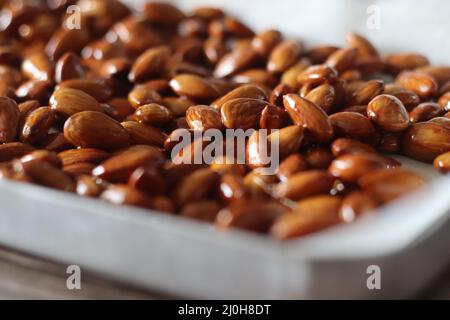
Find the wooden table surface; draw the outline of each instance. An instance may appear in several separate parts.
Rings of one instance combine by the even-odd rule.
[[[0,246],[0,299],[163,299],[168,297],[161,294],[147,291],[136,288],[110,280],[106,279],[99,275],[82,271],[82,286],[81,290],[68,290],[66,286],[66,280],[68,276],[66,273],[66,266],[61,264],[48,261],[22,253],[6,248]],[[433,299],[450,299],[450,265],[446,271],[442,274],[425,290],[416,298]]]

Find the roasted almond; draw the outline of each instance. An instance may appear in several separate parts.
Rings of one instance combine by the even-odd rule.
[[[434,97],[438,91],[438,85],[435,79],[428,74],[419,72],[406,71],[399,74],[394,82],[404,87],[405,89],[413,91],[415,93],[423,100],[429,99]]]
[[[261,113],[267,104],[266,101],[248,98],[238,98],[236,99],[230,100],[223,104],[221,108],[221,115],[222,121],[225,127],[231,129],[242,129],[257,128],[259,124]]]
[[[353,222],[356,219],[362,214],[368,211],[372,211],[378,207],[376,201],[363,192],[355,191],[350,194],[343,199],[339,212],[339,217],[340,221],[347,223]]]
[[[261,113],[261,117],[259,122],[261,129],[279,129],[285,127],[289,120],[289,116],[285,109],[269,104],[268,103]]]
[[[20,158],[20,162],[37,161],[46,162],[58,168],[61,168],[62,164],[61,160],[55,152],[46,150],[36,150],[27,154]]]
[[[140,82],[147,79],[160,75],[163,70],[166,61],[170,55],[170,48],[166,46],[158,46],[147,50],[138,57],[132,66],[128,77],[130,81],[135,82]]]
[[[320,194],[325,194],[329,192],[333,185],[335,178],[325,171],[323,170],[310,170],[297,173],[289,177],[286,181],[276,185],[275,190],[276,197],[285,197],[294,200],[298,200],[307,197]]]
[[[450,171],[450,152],[447,152],[440,155],[434,159],[434,166],[436,169],[437,170],[442,173],[446,173]]]
[[[76,89],[82,91],[91,96],[100,102],[104,102],[112,98],[113,92],[110,81],[108,79],[100,78],[92,78],[88,79],[82,78],[84,79],[72,79],[66,80],[60,83],[58,88],[69,88]]]
[[[345,37],[347,43],[349,47],[356,48],[357,50],[358,55],[363,56],[371,56],[378,57],[378,53],[374,46],[364,37],[362,35],[354,33],[347,33]]]
[[[19,124],[20,116],[20,111],[15,101],[7,97],[0,97],[0,142],[2,143],[11,142],[15,140],[17,133]]]
[[[54,123],[56,118],[55,111],[48,107],[40,107],[30,113],[25,119],[23,126],[21,130],[19,139],[23,142],[28,143],[33,143],[43,138],[48,132]]]
[[[172,5],[168,3],[158,2],[148,2],[145,6],[145,13],[148,20],[152,23],[164,25],[175,25],[179,23],[185,16],[179,9]]]
[[[126,121],[121,123],[121,124],[128,133],[130,137],[130,143],[133,144],[151,145],[154,146],[159,147],[163,146],[164,142],[167,137],[165,133],[158,129],[143,123],[139,123],[134,121]]]
[[[164,178],[161,174],[156,168],[152,167],[147,167],[138,167],[130,176],[128,180],[128,184],[129,186],[142,191],[150,195],[164,195],[166,190],[166,184]]]
[[[402,150],[405,155],[417,160],[431,163],[437,156],[450,150],[450,129],[438,123],[428,122],[420,122],[412,125],[404,134],[402,140]]]
[[[383,81],[377,80],[370,80],[357,89],[352,95],[349,102],[350,105],[362,105],[367,104],[374,98],[382,93],[384,89]]]
[[[87,148],[113,149],[117,149],[128,145],[130,137],[127,131],[117,121],[102,113],[93,111],[83,111],[74,114],[66,120],[64,127],[64,135],[67,140],[75,146]]]
[[[337,157],[341,156],[345,154],[364,153],[376,153],[376,150],[371,146],[360,141],[348,138],[339,138],[334,140],[331,146],[331,150],[334,156]]]
[[[263,89],[256,85],[248,84],[246,85],[242,85],[236,88],[220,98],[212,102],[211,105],[215,110],[220,110],[224,103],[239,98],[245,98],[261,100],[267,100],[268,98],[266,94]]]
[[[159,93],[153,89],[150,89],[145,86],[139,86],[141,87],[136,87],[128,93],[128,100],[131,106],[136,109],[140,106],[143,105],[153,103],[160,103],[162,98],[161,97]]]
[[[209,106],[203,105],[196,105],[188,108],[186,112],[186,120],[190,128],[196,130],[204,131],[210,129],[221,129],[223,126],[220,113],[215,109]]]
[[[326,113],[318,106],[314,103],[306,99],[294,94],[288,94],[283,97],[283,102],[286,109],[294,123],[307,129],[314,141],[321,142],[329,141],[333,135],[333,127]]]
[[[257,63],[258,59],[258,55],[252,48],[251,44],[247,44],[247,45],[234,48],[234,50],[229,53],[225,54],[218,62],[215,67],[213,74],[216,78],[221,78],[233,75],[243,70],[251,67]]]
[[[335,51],[329,56],[325,62],[325,66],[326,65],[330,67],[333,68],[339,72],[342,72],[346,70],[351,69],[354,65],[357,52],[357,48],[342,48],[344,49],[339,49]]]
[[[379,95],[370,101],[367,108],[367,114],[370,119],[383,129],[389,132],[397,132],[405,130],[409,125],[409,116],[407,110],[399,99],[393,96],[389,95]]]
[[[154,103],[143,105],[137,108],[135,114],[135,118],[140,122],[151,125],[157,126],[161,126],[169,122],[174,118],[172,112],[165,107],[161,105]]]
[[[426,180],[418,174],[412,171],[398,168],[396,169],[384,169],[373,171],[360,178],[359,183],[363,190],[373,199],[382,204],[396,199],[412,191],[425,185],[426,184]]]
[[[217,185],[219,181],[219,175],[215,172],[208,168],[197,170],[187,176],[178,183],[175,187],[172,193],[172,198],[178,206],[183,206],[189,202],[196,201],[200,200],[213,190]]]
[[[283,40],[275,46],[271,52],[267,62],[267,71],[274,73],[281,73],[285,71],[295,63],[302,52],[303,48],[302,44],[296,40]]]
[[[353,183],[357,182],[359,178],[371,171],[384,168],[392,168],[392,164],[382,157],[374,153],[356,153],[354,154],[346,154],[339,157],[334,160],[331,164],[329,168],[330,174],[341,180],[345,182]]]
[[[267,57],[275,46],[281,41],[282,37],[281,33],[277,30],[272,29],[268,29],[256,35],[252,40],[252,46],[255,51],[260,55],[264,57]]]
[[[209,222],[213,222],[215,219],[221,207],[216,201],[206,200],[201,200],[189,203],[184,206],[180,211],[181,216],[197,220]]]
[[[60,88],[55,90],[53,94],[50,99],[50,105],[52,109],[62,116],[69,117],[79,112],[86,111],[91,111],[102,112],[102,109],[100,105],[97,100],[88,94],[80,90],[69,88]]]
[[[308,100],[314,103],[320,107],[327,113],[331,111],[333,104],[335,100],[335,91],[334,87],[328,84],[323,84],[319,86],[318,86],[310,91],[305,97]]]
[[[42,52],[37,52],[28,56],[23,60],[21,69],[23,74],[27,77],[32,80],[46,80],[51,82],[53,79],[53,66],[49,58]]]
[[[339,209],[342,201],[339,197],[324,195],[311,197],[299,202],[295,211],[286,213],[277,219],[273,224],[269,233],[278,240],[285,240],[305,235],[334,225],[339,224]]]
[[[128,186],[124,185],[117,184],[109,186],[106,190],[101,193],[100,198],[108,202],[118,205],[124,205],[141,207],[146,208],[152,208],[153,204],[151,198],[143,192]]]
[[[75,53],[69,52],[62,55],[58,60],[55,67],[55,82],[59,83],[66,80],[82,78],[85,74],[85,70],[81,63],[80,59]]]
[[[213,85],[205,79],[195,75],[189,74],[181,74],[174,77],[170,82],[170,87],[180,96],[184,96],[197,101],[211,100],[218,97],[219,93],[215,86]]]
[[[385,59],[388,69],[391,73],[396,74],[401,71],[408,70],[412,70],[429,64],[429,60],[424,56],[420,54],[416,53],[395,53],[397,54],[392,54],[386,57]]]
[[[334,129],[336,136],[352,138],[366,142],[371,142],[375,141],[376,135],[376,130],[370,120],[365,116],[355,112],[338,112],[331,115],[329,119]]]
[[[428,102],[427,102],[419,104],[416,108],[412,109],[409,115],[410,119],[410,122],[414,123],[419,122],[427,121],[433,119],[431,118],[439,117],[445,114],[445,109],[441,107],[438,103]]]
[[[324,65],[313,65],[304,70],[303,72],[298,75],[297,80],[300,85],[309,84],[314,84],[318,85],[327,82],[334,82],[337,78],[338,74],[336,70],[330,66]]]
[[[72,149],[61,152],[58,155],[61,160],[63,165],[66,166],[78,163],[83,163],[81,162],[97,164],[106,159],[110,154],[100,149],[88,148],[80,148],[78,149]]]
[[[157,167],[161,166],[164,160],[164,154],[159,150],[150,146],[142,146],[138,148],[131,148],[121,152],[109,158],[93,169],[92,174],[97,177],[113,182],[126,182],[135,169],[139,167]]]

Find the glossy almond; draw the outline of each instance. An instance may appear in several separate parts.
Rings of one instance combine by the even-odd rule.
[[[82,79],[72,79],[66,80],[60,83],[58,88],[70,88],[80,90],[91,96],[100,102],[104,102],[112,98],[113,94],[113,90],[111,86],[111,82],[107,79],[101,78],[90,78],[88,79],[84,78]]]
[[[279,179],[283,182],[287,180],[291,176],[299,172],[304,171],[308,169],[308,164],[304,156],[296,153],[289,156],[282,161],[278,167],[276,173]]]
[[[32,80],[42,80],[53,81],[53,65],[49,58],[42,52],[38,52],[28,56],[23,60],[21,68],[23,74],[27,77]]]
[[[341,203],[341,198],[325,195],[320,196],[310,197],[299,202],[297,209],[293,212],[286,213],[277,219],[271,228],[270,233],[274,238],[281,240],[285,240],[306,235],[313,232],[335,225],[339,223],[339,210]]]
[[[249,43],[248,45],[235,48],[232,52],[225,54],[218,62],[215,67],[213,74],[217,78],[221,78],[233,75],[238,72],[253,66],[258,60],[258,56]]]
[[[76,186],[76,192],[78,195],[92,197],[97,197],[102,193],[104,189],[104,185],[95,178],[89,175],[81,175],[77,177]]]
[[[80,90],[69,88],[60,88],[55,90],[50,99],[50,105],[52,109],[62,116],[69,117],[79,112],[86,111],[92,111],[101,112],[102,108],[96,99],[91,96]]]
[[[373,56],[377,57],[378,53],[374,46],[370,43],[370,41],[361,35],[359,34],[354,33],[350,32],[352,33],[347,33],[345,37],[347,43],[349,47],[356,48],[357,50],[358,55],[363,56]]]
[[[20,141],[27,143],[33,143],[43,138],[48,132],[54,123],[56,119],[55,111],[48,107],[40,107],[29,114],[26,118],[23,125],[22,129],[20,133]]]
[[[373,171],[362,177],[359,182],[362,189],[372,198],[382,204],[396,199],[425,185],[427,181],[417,173],[409,170],[401,169],[391,169],[389,170],[383,169],[381,170]]]
[[[33,151],[35,149],[32,146],[24,143],[18,142],[8,142],[10,143],[6,143],[0,144],[0,162],[4,162],[12,160],[15,158],[19,158]]]
[[[148,20],[152,23],[166,25],[174,25],[180,22],[184,18],[184,14],[180,10],[174,6],[168,3],[154,1],[146,3],[145,8],[145,13]]]
[[[285,109],[269,104],[267,104],[265,108],[262,110],[259,124],[262,129],[279,129],[285,127],[289,120],[289,116]]]
[[[0,142],[2,143],[14,141],[16,137],[18,129],[20,117],[20,111],[15,101],[7,97],[0,97]]]
[[[224,103],[237,98],[247,98],[261,100],[267,100],[268,98],[264,90],[260,87],[256,85],[250,84],[242,85],[232,90],[225,95],[216,100],[211,103],[211,106],[217,110],[220,110]]]
[[[360,141],[348,138],[338,138],[332,142],[331,146],[331,150],[334,156],[337,157],[341,156],[345,154],[364,153],[374,153],[377,151],[373,147]]]
[[[419,67],[425,66],[429,64],[429,60],[424,56],[420,54],[416,53],[395,53],[397,54],[392,54],[386,57],[385,60],[389,71],[395,74],[399,73],[401,71],[406,70],[410,70],[415,69]]]
[[[445,111],[445,109],[441,107],[438,103],[429,102],[425,102],[418,105],[418,106],[411,110],[410,115],[409,113],[410,121],[413,123],[427,121],[432,119],[433,118],[438,117],[444,115]]]
[[[339,212],[339,217],[340,221],[347,223],[353,222],[355,220],[362,214],[372,210],[376,209],[377,205],[376,201],[364,193],[359,191],[355,191],[350,194],[343,199]]]
[[[170,48],[166,46],[158,46],[147,50],[138,57],[135,61],[132,66],[128,77],[130,81],[135,82],[140,82],[147,79],[158,76],[163,70],[166,61],[170,55]]]
[[[435,79],[426,73],[405,71],[399,74],[394,82],[404,87],[405,89],[413,91],[415,93],[423,100],[429,99],[435,96],[438,91],[438,85]]]
[[[275,202],[269,202],[263,203],[255,201],[242,204],[240,203],[233,204],[221,210],[216,217],[215,225],[222,229],[233,227],[261,233],[266,233],[275,220],[288,210],[285,207]]]
[[[81,78],[85,75],[85,71],[82,65],[79,57],[75,53],[69,52],[61,56],[58,60],[55,67],[55,82],[59,83],[66,80],[73,79]]]
[[[447,153],[444,153],[435,158],[434,163],[433,161],[434,166],[439,172],[444,173],[450,172],[450,152],[445,152]]]
[[[336,69],[326,65],[314,65],[309,67],[299,74],[297,78],[298,83],[302,85],[307,84],[320,84],[326,82],[332,82],[336,80],[338,75]]]
[[[142,105],[136,109],[135,116],[138,121],[147,124],[157,126],[161,126],[169,122],[174,118],[172,112],[165,107],[161,105],[154,103],[150,104]]]
[[[430,163],[440,154],[450,151],[450,128],[444,126],[438,123],[428,122],[420,122],[412,125],[404,134],[402,140],[402,150],[405,155],[417,160]]]
[[[325,62],[326,65],[332,68],[333,68],[339,72],[341,72],[352,68],[355,62],[356,55],[357,53],[357,49],[355,48],[346,48],[342,49],[339,49],[334,52],[329,56]]]
[[[213,190],[217,185],[219,181],[219,177],[217,173],[208,168],[197,170],[187,176],[176,185],[172,192],[172,198],[176,204],[180,206],[184,205],[189,202],[194,201],[200,200]]]
[[[117,121],[102,113],[93,111],[82,111],[75,114],[68,118],[64,126],[64,135],[67,140],[75,146],[87,148],[115,149],[128,145],[129,141],[129,135],[127,132]]]
[[[20,158],[20,162],[37,161],[46,162],[58,168],[62,168],[62,162],[61,160],[55,152],[46,150],[36,150],[27,154]]]
[[[163,146],[164,140],[168,137],[165,133],[158,129],[143,123],[139,123],[134,121],[127,121],[120,123],[128,133],[130,137],[130,143],[135,144],[152,145],[158,147]]]
[[[211,100],[217,98],[219,94],[218,89],[205,79],[195,75],[189,74],[181,74],[174,77],[169,83],[171,88],[180,96],[184,96],[197,101]]]
[[[371,141],[374,139],[376,132],[375,128],[371,122],[368,118],[358,113],[354,112],[339,112],[332,114],[329,118],[331,123],[334,129],[336,136],[352,138],[363,141]]]
[[[330,174],[341,180],[345,182],[353,183],[357,182],[359,178],[373,170],[392,167],[392,165],[388,162],[381,156],[374,153],[357,153],[353,154],[346,154],[339,157],[334,160],[331,164],[329,168]]]
[[[201,221],[213,222],[215,219],[221,207],[216,201],[206,200],[200,200],[198,201],[189,203],[184,206],[180,211],[181,216]]]
[[[311,90],[305,97],[308,100],[314,103],[320,107],[327,113],[331,111],[333,104],[335,100],[335,91],[334,87],[328,84],[323,84]]]
[[[64,151],[59,153],[58,156],[61,160],[63,165],[66,166],[71,165],[77,163],[84,162],[96,164],[106,159],[110,154],[100,149],[88,148],[80,148],[78,149],[73,149]]]
[[[267,70],[274,73],[282,73],[290,67],[295,63],[302,52],[303,48],[301,43],[296,40],[284,40],[275,46],[271,52],[267,64]]]
[[[186,112],[186,120],[190,128],[196,130],[204,131],[210,129],[221,129],[223,126],[220,113],[215,109],[209,106],[203,105],[196,105],[188,108]]]
[[[230,100],[223,104],[221,108],[221,115],[222,121],[225,127],[231,129],[242,129],[257,128],[259,124],[261,113],[267,104],[267,102],[262,100],[258,100],[249,98],[238,98],[236,99]]]
[[[164,195],[166,190],[166,184],[162,175],[156,168],[152,167],[138,167],[130,176],[127,183],[129,186],[142,191],[150,195]]]
[[[349,105],[362,105],[367,104],[374,98],[382,93],[384,89],[383,81],[377,80],[368,81],[355,91],[350,98]]]
[[[275,46],[281,41],[282,37],[281,33],[277,30],[272,29],[268,29],[256,35],[252,40],[252,46],[255,51],[260,55],[264,57],[267,57]]]
[[[306,99],[294,94],[288,94],[283,97],[283,104],[295,124],[306,128],[316,142],[325,142],[330,140],[333,135],[333,127],[326,113],[318,106],[314,103]]]
[[[370,101],[367,108],[367,112],[368,116],[372,121],[385,130],[389,132],[397,132],[405,130],[409,125],[409,116],[407,110],[399,99],[393,96],[389,95],[379,95]]]
[[[30,176],[35,183],[48,187],[65,191],[73,192],[75,189],[75,183],[71,178],[58,168],[55,167],[47,162],[39,161],[29,161],[25,162],[21,162],[20,167],[26,174]]]
[[[135,169],[142,166],[151,167],[156,167],[161,166],[164,160],[164,154],[156,148],[148,146],[129,149],[112,156],[101,163],[92,171],[92,174],[97,177],[113,182],[126,182]]]
[[[309,170],[304,172],[300,172],[289,177],[286,181],[281,183],[276,186],[275,193],[278,197],[284,197],[295,200],[319,194],[324,194],[329,192],[333,185],[335,178],[325,171],[323,170]]]
[[[153,206],[151,198],[143,192],[133,188],[123,185],[115,184],[117,185],[112,185],[107,189],[101,193],[100,198],[105,201],[118,205],[124,205],[141,207],[146,208],[152,208]]]
[[[139,86],[141,87],[136,87],[128,93],[128,100],[131,106],[136,109],[140,106],[143,105],[153,103],[160,103],[162,99],[159,93],[153,89],[150,89],[144,86]]]

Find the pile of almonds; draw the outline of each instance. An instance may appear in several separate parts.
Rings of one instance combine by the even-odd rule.
[[[426,181],[417,173],[401,168],[401,163],[386,154],[401,154],[420,161],[431,163],[442,173],[450,171],[450,67],[431,65],[425,56],[415,53],[400,53],[382,57],[368,40],[358,34],[348,33],[345,47],[325,45],[309,48],[296,39],[286,39],[278,30],[267,30],[257,34],[241,21],[215,8],[201,7],[187,14],[167,3],[148,2],[142,12],[135,13],[117,0],[16,0],[0,1],[0,177],[66,191],[116,204],[136,206],[210,222],[222,229],[235,227],[268,234],[278,239],[298,237],[333,225],[352,222],[361,215],[424,185]],[[224,129],[281,129],[275,133],[279,139],[281,162],[275,175],[264,175],[256,136],[252,135],[246,144],[246,164],[231,163],[226,157],[217,157],[212,164],[175,164],[169,155],[176,144],[175,133],[186,128],[190,130]],[[81,9],[80,29],[69,29],[67,23],[72,17],[66,11],[71,4]]]

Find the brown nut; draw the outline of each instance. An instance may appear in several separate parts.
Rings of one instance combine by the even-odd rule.
[[[151,198],[141,191],[124,185],[110,185],[106,190],[101,193],[100,198],[108,202],[119,205],[125,205],[141,207],[148,208],[152,208],[153,204]]]
[[[325,66],[326,65],[340,72],[350,69],[354,66],[357,52],[357,48],[342,48],[344,49],[339,49],[335,51],[329,56],[325,62]]]
[[[130,137],[127,131],[116,121],[103,113],[92,111],[83,111],[74,114],[67,119],[64,125],[64,136],[69,142],[78,147],[107,149],[117,149],[128,145]]]
[[[363,153],[376,153],[376,150],[371,146],[360,141],[348,138],[339,138],[334,140],[331,146],[331,152],[335,157],[339,157],[346,154]]]
[[[308,163],[305,158],[305,157],[299,154],[292,154],[282,161],[278,167],[276,173],[279,179],[283,182],[287,181],[289,177],[299,172],[304,171],[308,169]]]
[[[289,116],[286,110],[270,104],[269,104],[261,111],[261,117],[259,122],[260,128],[265,129],[279,129],[285,127],[289,120]]]
[[[153,195],[164,195],[166,190],[166,184],[162,175],[156,168],[152,167],[138,167],[130,176],[128,180],[128,185],[133,188],[138,189],[148,194]]]
[[[196,130],[204,131],[210,129],[221,129],[223,126],[220,113],[215,109],[209,106],[203,105],[196,105],[188,108],[186,112],[186,120],[190,128]]]
[[[260,55],[264,57],[267,57],[275,46],[281,41],[282,37],[281,33],[277,30],[272,29],[268,29],[256,35],[252,40],[252,46],[255,51]]]
[[[409,170],[401,169],[397,168],[388,170],[384,169],[374,171],[367,174],[360,179],[359,183],[362,189],[372,198],[382,204],[396,199],[426,184],[426,180],[418,174]]]
[[[369,102],[367,109],[367,114],[370,119],[383,129],[389,132],[399,132],[405,130],[409,125],[409,116],[407,110],[399,99],[393,96],[384,94],[376,97]]]
[[[334,160],[331,164],[329,168],[330,174],[339,179],[345,182],[353,183],[357,182],[359,178],[371,171],[384,168],[392,168],[393,166],[391,163],[381,156],[374,153],[356,153],[354,154],[346,154],[339,157]]]
[[[167,136],[165,133],[158,129],[143,123],[139,123],[134,121],[126,121],[121,123],[123,127],[128,133],[130,137],[130,144],[135,145],[133,144],[144,145],[150,145],[158,147],[162,147]]]
[[[21,142],[28,143],[33,143],[43,138],[48,132],[54,123],[56,118],[55,111],[48,107],[40,107],[30,113],[25,119],[19,138]]]
[[[442,173],[445,173],[450,172],[450,152],[445,152],[447,153],[444,153],[435,158],[434,162],[433,162],[435,169]]]
[[[160,103],[162,98],[161,97],[159,93],[153,89],[150,89],[144,86],[139,86],[141,87],[136,87],[128,93],[128,100],[131,106],[136,109],[140,106],[143,105],[153,103]]]
[[[331,115],[329,119],[334,129],[336,136],[352,138],[366,142],[374,141],[376,130],[369,119],[367,117],[355,112],[338,112]]]
[[[102,112],[102,109],[100,105],[97,100],[90,95],[80,90],[69,88],[60,88],[55,90],[50,99],[50,104],[51,108],[61,115],[65,117],[69,117],[79,112],[86,111],[91,111]]]
[[[319,194],[324,194],[329,192],[333,185],[335,178],[325,171],[323,170],[309,170],[307,171],[297,173],[289,177],[286,181],[279,184],[275,187],[275,193],[277,197],[284,197],[295,200]]]
[[[303,46],[299,41],[295,40],[284,40],[279,43],[275,46],[271,52],[267,62],[267,71],[274,73],[281,73],[285,71],[295,63],[303,50]]]
[[[347,223],[353,222],[356,219],[362,214],[366,213],[367,211],[371,211],[377,208],[377,203],[373,199],[363,192],[355,191],[344,198],[341,205],[339,212],[339,217],[340,221]]]
[[[245,85],[242,85],[229,92],[225,95],[212,102],[211,105],[213,108],[219,111],[226,102],[239,98],[246,98],[260,100],[267,100],[268,98],[264,90],[257,85],[249,84]]]
[[[212,222],[214,221],[221,207],[217,202],[209,200],[199,200],[201,201],[192,202],[185,205],[180,211],[181,216],[201,221]]]
[[[78,163],[90,163],[97,164],[109,157],[109,153],[99,149],[89,148],[80,148],[78,149],[72,149],[64,151],[59,153],[58,156],[61,160],[63,165],[66,166]]]
[[[420,104],[416,107],[410,111],[409,115],[410,119],[410,122],[414,123],[427,121],[433,119],[431,118],[439,117],[445,114],[445,109],[441,107],[438,103],[429,102],[425,102]]]
[[[17,133],[19,124],[20,116],[20,111],[15,101],[7,97],[0,97],[0,142],[2,143],[11,142],[15,140]]]
[[[362,105],[367,104],[374,98],[382,93],[384,89],[383,81],[377,80],[370,80],[357,89],[352,95],[349,102],[350,105]]]
[[[417,160],[431,163],[437,156],[450,150],[450,128],[444,126],[438,123],[430,122],[420,122],[412,125],[404,134],[402,140],[402,150],[405,155]]]
[[[149,167],[160,167],[164,161],[164,154],[159,150],[150,146],[140,146],[138,147],[132,147],[113,156],[107,159],[94,168],[91,175],[113,182],[126,182],[135,169],[142,166]]]
[[[80,58],[75,54],[71,52],[67,52],[60,57],[57,62],[55,68],[55,81],[58,83],[65,81],[65,80],[82,78],[85,74],[85,70],[81,63]]]
[[[333,137],[333,127],[326,113],[318,106],[314,103],[306,99],[294,94],[288,94],[283,97],[283,103],[287,111],[294,122],[294,123],[307,129],[315,142],[327,142]]]
[[[190,202],[200,200],[217,187],[219,180],[219,175],[215,172],[208,168],[197,170],[187,176],[178,183],[175,187],[172,193],[172,198],[177,205],[182,206]]]
[[[266,101],[247,98],[239,98],[228,101],[222,105],[221,110],[221,115],[222,121],[225,127],[231,129],[243,129],[256,128],[258,127],[262,111],[266,107],[267,103]]]
[[[141,82],[150,78],[159,76],[162,72],[165,64],[170,55],[170,48],[166,46],[158,46],[147,50],[143,53],[137,58],[132,66],[128,77],[130,81],[135,82]]]
[[[215,99],[219,96],[219,92],[214,85],[211,84],[208,80],[192,74],[179,74],[173,78],[169,83],[171,88],[180,96],[184,96],[196,101],[206,101]]]
[[[148,20],[152,23],[164,25],[175,25],[179,23],[185,16],[179,9],[172,5],[168,3],[158,2],[154,1],[146,3],[145,8],[145,13]]]
[[[398,75],[395,81],[398,84],[404,87],[405,89],[413,91],[415,93],[423,100],[429,99],[434,97],[438,91],[438,84],[434,78],[425,73],[408,71],[404,71]]]
[[[388,69],[391,73],[396,74],[404,70],[412,70],[429,64],[429,60],[424,56],[420,54],[414,53],[395,53],[397,54],[392,54],[386,57],[385,59]]]
[[[334,225],[339,224],[339,209],[342,201],[339,197],[324,195],[319,195],[321,196],[310,197],[299,202],[297,209],[293,212],[286,213],[277,219],[273,224],[269,233],[275,238],[281,240],[285,240],[305,235]]]
[[[135,113],[135,117],[138,121],[149,125],[158,126],[162,126],[166,124],[172,120],[173,116],[172,112],[165,107],[161,105],[154,103],[146,104],[141,106],[137,108]]]

